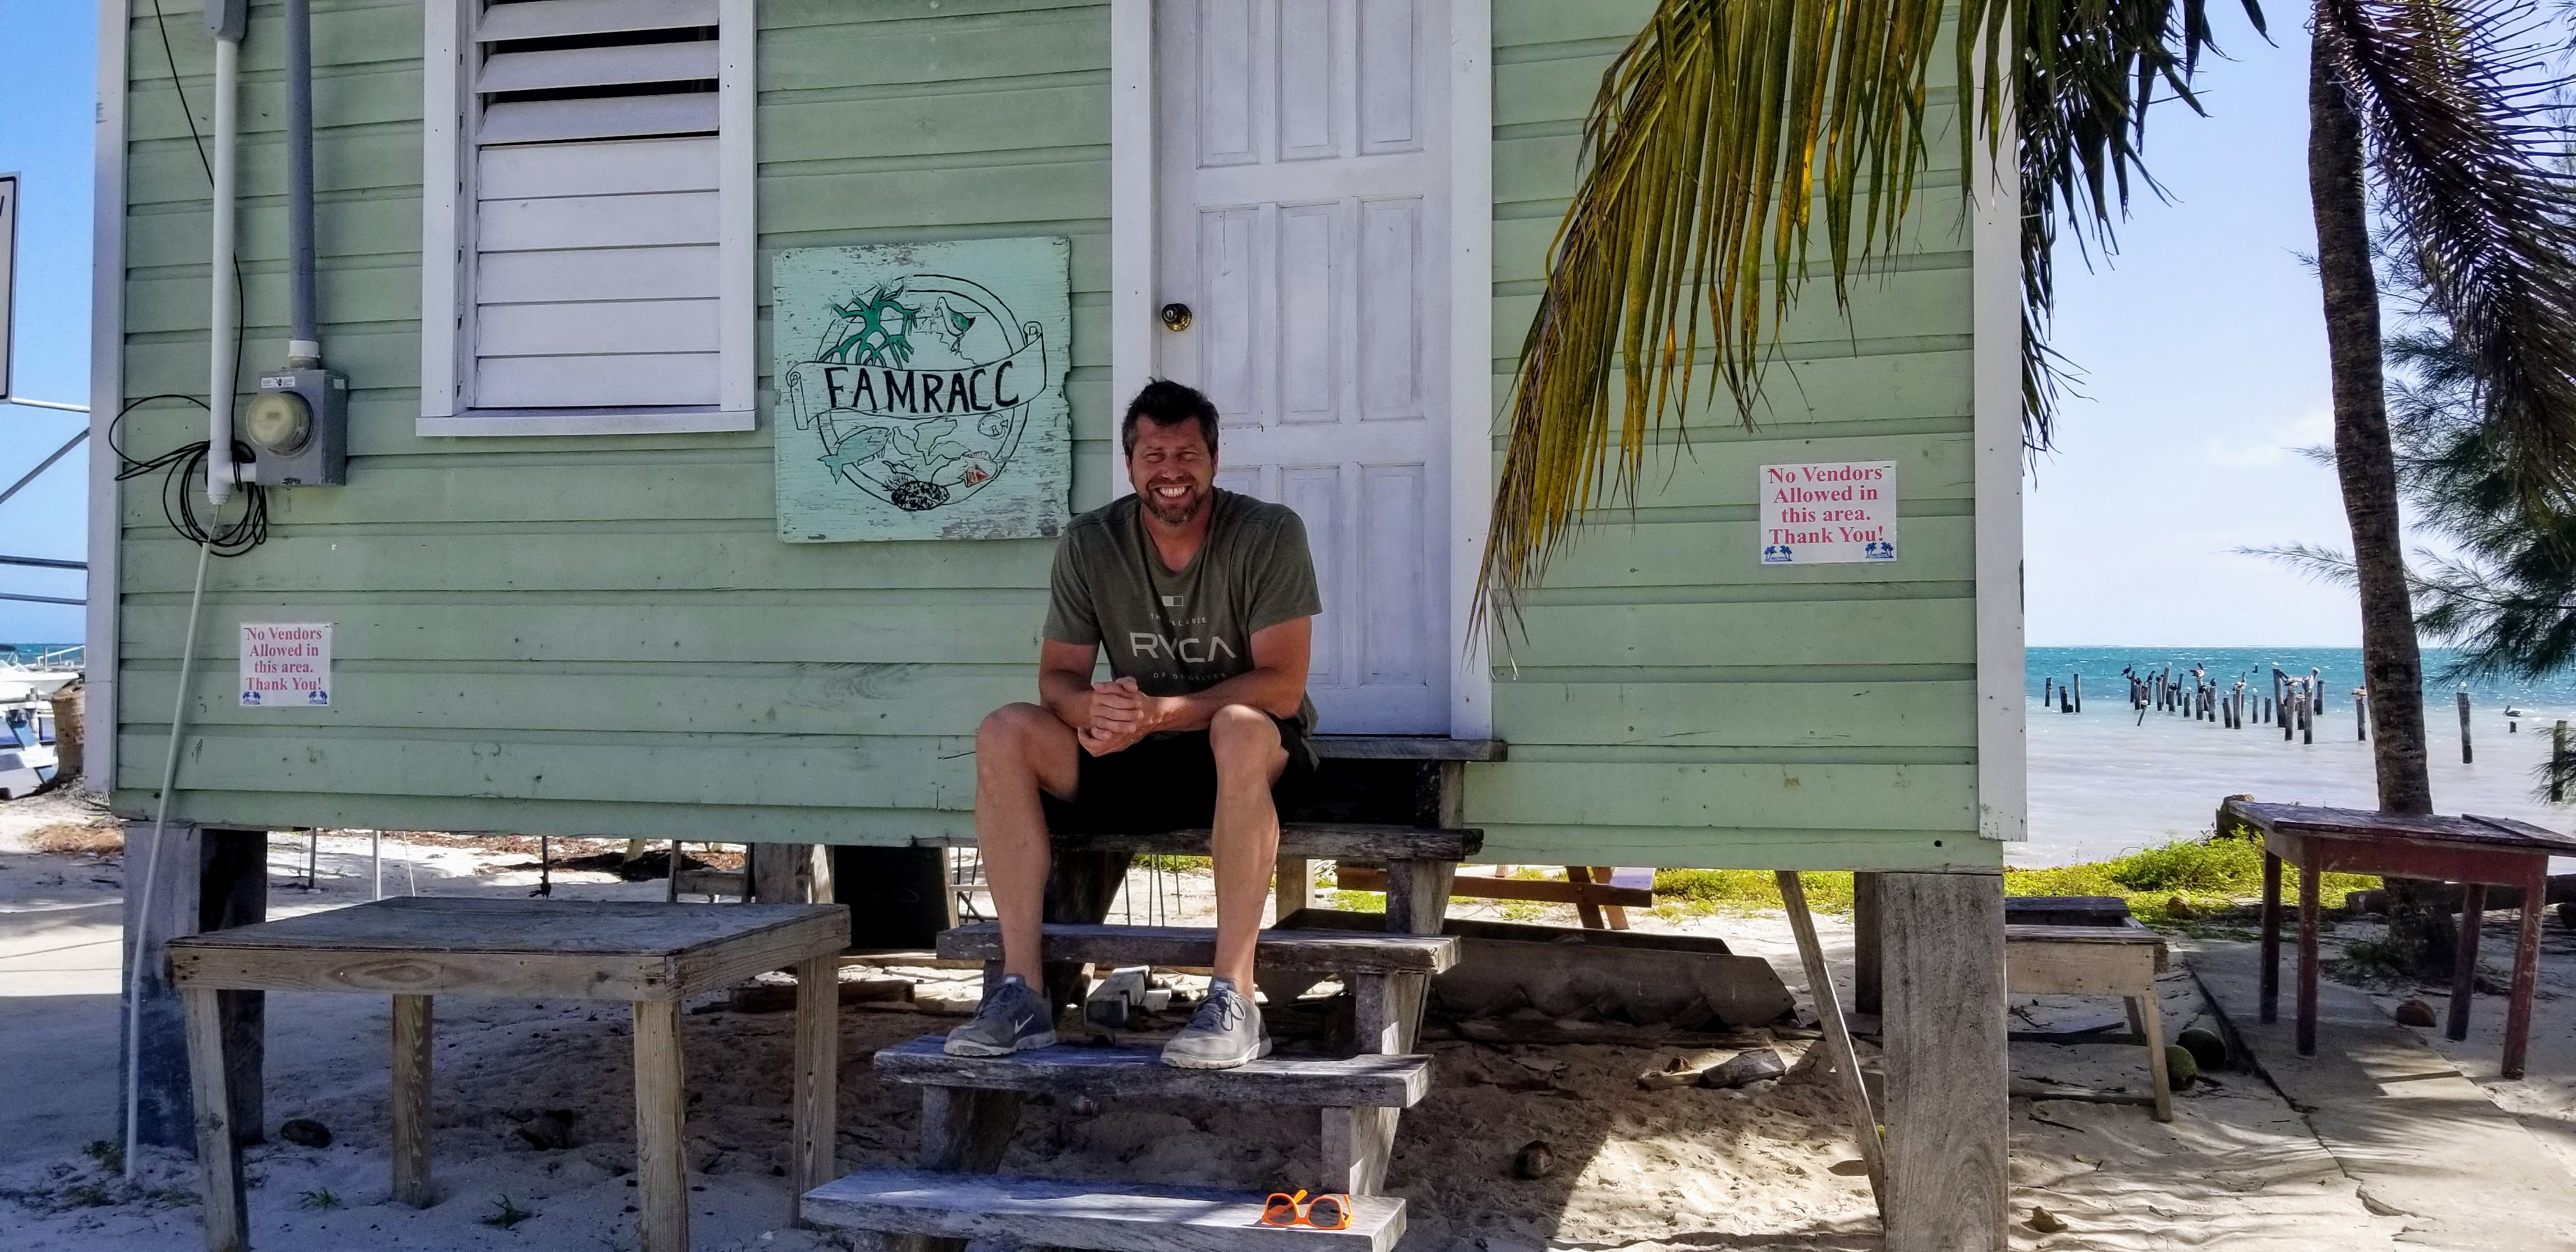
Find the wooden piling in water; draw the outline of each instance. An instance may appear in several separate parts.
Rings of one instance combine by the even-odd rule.
[[[2354,688],[2353,693],[2356,716],[2356,741],[2368,741],[2368,696],[2365,688]]]
[[[2473,763],[2473,753],[2470,734],[2471,706],[2470,697],[2464,684],[2455,694],[2461,737],[2461,756],[2464,764]]]
[[[2080,714],[2082,710],[2082,694],[2081,677],[2078,673],[2072,677],[2073,703],[2075,712]]]
[[[2299,721],[2302,729],[2302,743],[2307,744],[2314,744],[2314,710],[2311,706],[2311,698],[2309,693],[2303,691],[2299,699],[2300,705]]]

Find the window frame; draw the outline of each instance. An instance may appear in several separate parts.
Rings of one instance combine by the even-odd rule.
[[[755,50],[757,38],[755,0],[718,0],[718,403],[711,405],[572,408],[483,408],[463,403],[471,368],[471,296],[473,128],[467,123],[478,106],[464,59],[475,51],[471,24],[482,0],[424,0],[422,262],[419,413],[414,433],[423,436],[520,436],[737,432],[757,429],[754,280],[756,263]]]

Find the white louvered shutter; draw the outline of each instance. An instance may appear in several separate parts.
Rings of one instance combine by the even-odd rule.
[[[728,347],[748,352],[748,333],[728,337],[725,319],[750,316],[747,298],[728,310],[728,265],[748,265],[747,245],[725,248],[727,172],[746,177],[749,161],[728,159],[729,121],[719,88],[728,33],[747,48],[751,31],[725,32],[722,24],[751,8],[717,0],[442,0],[456,7],[455,105],[454,392],[459,415],[580,410],[704,411],[746,405],[726,389]],[[729,286],[745,297],[748,280]]]

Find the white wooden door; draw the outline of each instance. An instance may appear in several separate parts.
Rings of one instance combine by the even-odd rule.
[[[1449,730],[1448,595],[1447,169],[1446,4],[1438,0],[1159,0],[1155,7],[1157,301],[1191,308],[1187,329],[1160,332],[1156,372],[1205,389],[1223,414],[1218,484],[1295,507],[1306,523],[1326,608],[1316,632],[1310,687],[1326,733],[1445,733]]]

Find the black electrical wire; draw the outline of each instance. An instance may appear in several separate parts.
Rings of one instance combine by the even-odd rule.
[[[120,482],[160,472],[163,476],[160,488],[165,524],[190,542],[207,546],[214,555],[228,557],[244,554],[267,540],[269,519],[265,488],[258,484],[241,485],[246,505],[241,516],[228,522],[218,517],[200,519],[197,514],[198,486],[204,479],[209,442],[198,440],[149,458],[137,458],[126,451],[117,433],[127,415],[142,404],[160,400],[176,400],[207,408],[205,400],[189,394],[163,393],[128,400],[109,422],[106,444],[120,465],[115,478]],[[236,441],[236,459],[248,461],[252,450]]]
[[[117,429],[127,414],[143,403],[165,399],[182,400],[212,412],[204,398],[168,392],[125,402],[108,426],[107,444],[119,462],[118,482],[162,471],[161,494],[165,523],[184,538],[208,548],[214,556],[239,556],[259,546],[268,536],[268,511],[265,487],[255,483],[238,484],[247,502],[242,516],[230,522],[197,516],[195,484],[204,480],[211,441],[199,440],[145,460],[128,455],[117,439]],[[210,158],[185,95],[160,0],[153,0],[153,14],[179,107],[211,189],[213,182]],[[240,378],[244,339],[244,282],[238,255],[231,263],[236,312],[232,347],[234,379]],[[233,444],[235,465],[253,462],[253,451],[237,441]]]

